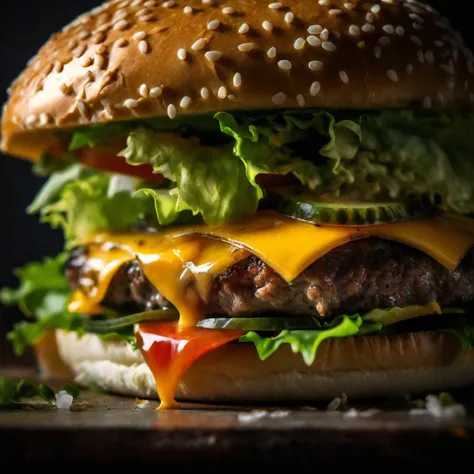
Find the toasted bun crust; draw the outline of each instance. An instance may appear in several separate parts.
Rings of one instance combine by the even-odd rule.
[[[53,130],[89,124],[144,117],[207,113],[224,110],[312,107],[378,108],[382,107],[471,108],[474,98],[474,56],[465,46],[462,39],[432,7],[410,0],[338,0],[324,1],[306,0],[274,2],[267,0],[237,0],[230,2],[215,0],[126,1],[113,0],[82,16],[51,37],[12,86],[11,95],[4,112],[2,129],[4,153],[35,160],[44,149],[54,143]]]
[[[450,334],[428,333],[415,333],[401,336],[369,336],[354,338],[324,340],[319,349],[316,360],[312,366],[306,366],[299,354],[293,354],[288,346],[283,346],[265,362],[260,360],[253,344],[228,344],[209,353],[196,361],[185,373],[177,393],[177,399],[183,401],[230,402],[290,402],[332,399],[344,392],[350,397],[369,397],[459,388],[474,382],[474,350],[464,351],[456,336]],[[108,391],[124,395],[155,399],[157,395],[153,377],[140,352],[134,350],[125,342],[104,342],[94,335],[87,335],[80,339],[73,333],[57,331],[57,340],[60,357],[73,373],[77,383],[81,385],[96,384]]]

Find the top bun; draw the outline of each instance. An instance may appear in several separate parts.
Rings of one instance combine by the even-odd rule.
[[[354,108],[406,107],[432,109],[471,108],[474,102],[474,57],[464,44],[459,34],[432,7],[413,0],[283,0],[279,2],[264,0],[113,0],[78,18],[46,43],[12,87],[10,99],[5,108],[2,127],[3,152],[35,160],[53,138],[52,130],[135,118],[207,113],[226,110],[291,108],[295,107]]]

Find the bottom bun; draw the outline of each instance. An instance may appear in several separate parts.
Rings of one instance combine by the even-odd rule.
[[[293,353],[288,345],[281,346],[279,350],[265,361],[261,361],[253,344],[249,343],[231,343],[212,351],[198,359],[186,372],[180,383],[176,396],[178,401],[194,401],[235,403],[270,402],[299,402],[331,399],[343,393],[349,397],[364,398],[409,393],[450,390],[474,383],[474,349],[464,351],[458,338],[452,334],[419,332],[403,335],[377,335],[326,340],[320,345],[315,362],[310,366],[305,365],[301,356]],[[142,398],[157,399],[157,394],[154,379],[140,352],[123,341],[102,341],[99,337],[89,334],[79,338],[76,334],[58,330],[56,335],[59,354],[64,362],[70,369],[78,385],[83,386],[94,384],[109,392]]]

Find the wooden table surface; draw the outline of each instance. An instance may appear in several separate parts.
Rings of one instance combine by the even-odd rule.
[[[234,407],[186,405],[180,410],[156,411],[157,402],[152,401],[139,409],[136,399],[109,395],[92,391],[84,391],[75,399],[71,410],[60,410],[55,407],[40,405],[29,405],[13,410],[0,410],[0,467],[11,461],[18,466],[27,465],[68,466],[99,463],[122,466],[145,463],[176,468],[222,467],[275,469],[284,467],[312,469],[354,467],[355,463],[363,463],[365,468],[386,467],[408,468],[449,466],[450,472],[470,461],[474,448],[474,388],[453,394],[458,402],[465,404],[467,416],[453,419],[441,419],[429,415],[413,416],[408,412],[420,402],[415,400],[367,401],[362,404],[348,400],[345,410],[328,411],[326,405],[298,407]],[[29,369],[0,369],[0,375],[31,378],[35,376]],[[55,388],[61,381],[49,385]]]

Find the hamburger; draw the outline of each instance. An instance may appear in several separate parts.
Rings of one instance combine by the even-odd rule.
[[[474,297],[474,134],[474,58],[461,37],[431,6],[412,0],[232,1],[114,0],[84,14],[49,39],[12,86],[2,119],[2,151],[10,156],[32,161],[33,171],[46,181],[26,211],[64,233],[64,247],[59,254],[16,270],[20,285],[2,291],[2,302],[19,305],[27,316],[7,334],[18,354],[32,345],[45,375],[68,374],[81,386],[96,385],[110,392],[160,400],[162,409],[183,401],[230,403],[297,402],[329,399],[343,392],[354,398],[457,388],[474,382],[473,325],[469,311]]]

